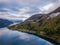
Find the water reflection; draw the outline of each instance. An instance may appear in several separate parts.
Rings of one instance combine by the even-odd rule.
[[[1,28],[0,31],[0,45],[54,45],[49,42],[38,37],[33,35],[21,32],[15,31],[10,30],[6,28]]]
[[[9,30],[8,28],[4,28],[6,27],[13,23],[13,22],[7,20],[1,19],[0,20],[0,45],[54,45],[49,42],[36,36],[29,34],[21,32]]]

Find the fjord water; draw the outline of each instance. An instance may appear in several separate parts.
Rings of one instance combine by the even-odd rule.
[[[25,33],[22,32],[9,30],[7,27],[7,23],[9,25],[7,22],[5,27],[5,25],[3,27],[2,25],[4,24],[2,24],[0,25],[1,29],[0,27],[0,45],[53,45],[53,44],[43,39],[31,34]],[[5,21],[4,23],[5,24]],[[10,22],[10,24],[11,24],[11,23]],[[2,27],[1,27],[1,26],[2,26]]]
[[[21,32],[15,31],[10,30],[6,28],[1,28],[0,31],[0,45],[54,45],[49,42],[43,39],[33,35]]]

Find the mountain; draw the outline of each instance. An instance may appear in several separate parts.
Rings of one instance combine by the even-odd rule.
[[[6,27],[13,23],[14,22],[4,19],[0,19],[0,28]]]
[[[58,7],[58,8],[48,14],[49,16],[49,18],[53,18],[59,15],[60,15],[60,7]]]
[[[19,24],[14,25],[10,27],[8,27],[9,29],[16,30],[24,32],[32,33],[33,34],[40,35],[50,38],[48,39],[52,39],[58,43],[60,43],[60,15],[56,17],[51,19],[42,20],[38,22],[29,21]]]
[[[37,21],[46,19],[55,17],[59,15],[60,15],[60,7],[58,7],[58,8],[51,12],[47,14],[37,14],[33,15],[29,18],[25,21],[29,20],[27,21],[33,21],[33,20]]]
[[[49,13],[49,15],[53,13],[57,13],[60,12],[60,7],[58,7],[58,8]]]
[[[22,20],[13,20],[15,21],[4,19],[0,19],[0,28],[7,27],[7,26],[17,24],[22,22]]]
[[[34,21],[32,20],[37,21],[47,18],[47,14],[36,14],[34,15],[33,15],[25,21],[29,20],[27,21]]]
[[[47,14],[36,14],[32,16],[28,19],[22,23],[21,24],[17,24],[7,28],[11,29],[16,30],[24,32],[26,32],[30,33],[44,36],[49,38],[52,39],[58,43],[60,43],[60,9],[59,11],[60,8],[57,8],[57,9]]]

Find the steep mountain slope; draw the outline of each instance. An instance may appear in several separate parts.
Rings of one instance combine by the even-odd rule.
[[[39,20],[43,19],[47,17],[47,14],[37,14],[33,15],[25,21],[30,20],[28,21],[32,20],[31,21],[35,20]]]
[[[58,7],[58,8],[49,13],[49,15],[53,13],[57,13],[60,12],[60,7]]]
[[[60,43],[60,12],[59,8],[60,9],[59,7],[56,12],[56,10],[54,11],[52,12],[54,13],[44,14],[38,14],[34,15],[28,19],[24,22],[20,24],[15,25],[7,28],[12,29],[20,31],[27,32],[35,34],[44,36],[54,40],[59,43]],[[57,14],[58,12],[59,14]],[[55,15],[56,15],[56,16],[55,17]],[[52,17],[53,17],[53,18],[52,19]],[[59,10],[59,11],[58,11],[58,10]]]
[[[38,21],[40,22],[27,21],[27,23],[18,24],[7,28],[20,31],[27,32],[39,35],[42,35],[54,40],[59,43],[60,43],[60,16],[57,16],[57,17],[47,20],[49,19],[47,19],[43,21],[44,20]]]
[[[25,21],[29,20],[27,21],[33,21],[33,20],[37,21],[45,19],[52,18],[58,16],[60,13],[60,7],[58,7],[58,8],[51,12],[47,14],[37,14],[33,15],[29,18]]]

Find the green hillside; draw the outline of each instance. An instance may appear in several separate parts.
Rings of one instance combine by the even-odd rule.
[[[59,43],[60,43],[60,16],[56,16],[58,17],[47,19],[41,20],[37,22],[34,20],[30,21],[26,21],[20,24],[15,25],[7,28],[11,29],[16,30],[24,32],[27,32],[35,34],[44,36],[54,40]]]

